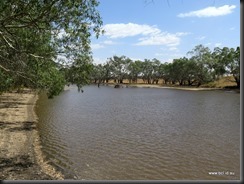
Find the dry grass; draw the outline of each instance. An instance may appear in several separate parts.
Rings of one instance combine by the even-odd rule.
[[[228,76],[224,77],[216,81],[205,84],[200,87],[209,87],[222,88],[229,87],[233,87],[237,86],[237,85],[233,76]]]

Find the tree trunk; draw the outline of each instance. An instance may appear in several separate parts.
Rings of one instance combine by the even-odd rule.
[[[237,87],[240,88],[240,78],[238,76],[234,76],[235,82],[237,83]]]
[[[236,84],[237,82],[237,87],[240,88],[240,79],[239,78],[235,78]]]

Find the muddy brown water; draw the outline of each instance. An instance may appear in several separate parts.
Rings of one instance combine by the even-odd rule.
[[[84,88],[84,93],[78,93],[77,88],[73,86],[54,99],[48,100],[45,95],[41,95],[37,103],[36,111],[39,118],[38,128],[40,132],[43,150],[50,162],[64,171],[68,178],[95,180],[240,180],[240,94],[234,92],[214,91],[188,91],[168,89],[142,88],[123,88],[117,89],[106,86],[88,86]]]

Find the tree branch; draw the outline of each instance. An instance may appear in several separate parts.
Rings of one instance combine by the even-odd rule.
[[[17,51],[17,50],[7,39],[3,34],[1,31],[0,34],[4,40],[8,45],[8,46]],[[8,40],[13,41],[11,39]]]
[[[12,71],[4,67],[0,64],[0,69],[1,67],[4,71],[8,72]]]

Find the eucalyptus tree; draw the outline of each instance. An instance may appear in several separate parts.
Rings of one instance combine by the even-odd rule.
[[[227,69],[226,66],[227,64],[224,58],[222,53],[222,49],[218,47],[215,47],[213,52],[212,53],[212,62],[210,66],[209,67],[213,68],[214,72],[213,70],[213,77],[214,79],[218,79],[228,72],[225,70]]]
[[[211,53],[210,49],[208,47],[204,47],[204,46],[200,44],[200,45],[195,46],[195,48],[191,49],[193,50],[186,53],[192,55],[192,56],[190,59],[195,61],[197,63],[195,75],[195,80],[198,84],[196,85],[200,86],[200,85],[213,80],[212,76],[208,67],[208,62],[207,62]]]
[[[113,58],[109,58],[108,62],[111,66],[112,72],[112,74],[116,82],[117,81],[119,83],[123,83],[123,80],[127,77],[129,72],[128,67],[132,61],[132,60],[125,56],[119,56],[121,57],[115,56],[111,57]]]
[[[182,85],[188,83],[188,85],[192,85],[195,81],[195,76],[197,76],[196,69],[197,71],[197,63],[192,60],[187,59],[189,58],[184,57],[183,58],[175,59],[172,64],[172,66],[174,74],[171,74],[174,76],[174,80],[178,81],[179,85]]]
[[[111,78],[112,80],[112,75],[111,74],[113,69],[112,65],[108,62],[107,62],[103,65],[104,71],[104,82],[108,83]]]
[[[183,83],[184,78],[183,77],[185,71],[184,70],[184,61],[183,63],[182,59],[174,59],[172,63],[171,76],[172,80],[175,81],[179,82],[179,85],[182,85]]]
[[[102,33],[101,27],[102,21],[98,11],[96,9],[99,3],[95,0],[81,0],[67,1],[55,0],[49,1],[31,0],[1,0],[0,7],[0,73],[2,81],[0,82],[10,86],[15,83],[24,83],[29,86],[33,87],[50,88],[46,86],[54,84],[49,82],[43,84],[46,81],[41,79],[42,75],[35,75],[34,71],[38,69],[44,72],[40,67],[49,66],[49,62],[51,67],[51,73],[60,71],[57,69],[53,70],[53,62],[57,62],[57,57],[62,55],[65,59],[66,67],[72,70],[70,80],[77,84],[79,89],[88,82],[87,78],[91,69],[90,35],[94,32],[97,37]],[[43,85],[39,85],[39,80],[42,80]],[[48,71],[49,67],[45,69]]]
[[[129,66],[128,67],[129,72],[128,77],[130,83],[132,82],[137,83],[138,78],[142,71],[142,61],[138,60],[130,62]]]
[[[207,54],[211,52],[209,48],[208,47],[204,47],[201,43],[200,45],[195,46],[192,50],[187,53],[188,54],[192,55],[192,59],[193,58],[199,62],[205,63],[204,62],[204,58],[205,54]]]
[[[160,64],[159,69],[160,78],[164,80],[162,81],[166,84],[170,83],[171,81],[171,73],[172,63],[165,62],[165,63]]]
[[[228,74],[231,74],[234,78],[238,88],[240,88],[240,47],[235,48],[237,49],[231,48],[229,49],[228,54],[224,54],[225,55],[224,57],[225,62],[226,60],[227,66],[226,64]],[[224,52],[225,48],[223,48],[223,54]]]
[[[152,75],[152,83],[153,85],[155,81],[156,84],[158,84],[160,77],[159,68],[161,63],[158,59],[154,58],[152,61],[153,72]]]
[[[185,80],[186,80],[188,85],[190,86],[193,85],[193,84],[199,82],[197,81],[198,71],[198,65],[196,61],[192,59],[187,59],[185,65],[185,73],[186,71],[185,75],[186,73],[185,78],[186,76]]]
[[[143,63],[142,64],[142,75],[143,75],[142,77],[144,81],[145,83],[145,81],[149,84],[151,84],[154,70],[152,61],[148,60],[150,59],[145,59]]]
[[[91,76],[91,80],[92,79],[94,83],[102,83],[100,82],[104,83],[106,76],[106,67],[105,69],[104,65],[100,64],[95,65],[94,63],[92,72]]]
[[[232,72],[231,73],[234,77],[237,84],[237,87],[241,88],[240,87],[240,47],[237,47],[233,55],[232,65],[231,63],[230,68]]]
[[[208,59],[207,63],[209,68],[213,69],[212,74],[213,74],[213,78],[214,80],[217,79],[222,76],[228,74],[226,75],[231,75],[233,76],[238,87],[240,87],[240,47],[235,48],[237,49],[232,48],[224,47],[222,49],[218,47],[215,47],[213,53],[212,51],[211,59]]]

